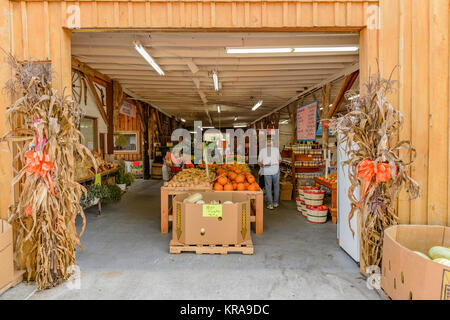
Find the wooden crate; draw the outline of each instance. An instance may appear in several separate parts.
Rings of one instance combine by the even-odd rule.
[[[235,252],[236,253],[241,253],[245,255],[250,255],[254,254],[254,249],[252,241],[250,240],[245,243],[243,243],[236,245],[187,245],[175,242],[171,239],[170,244],[169,254],[179,254],[183,252],[193,252],[197,254],[219,254],[224,255]]]

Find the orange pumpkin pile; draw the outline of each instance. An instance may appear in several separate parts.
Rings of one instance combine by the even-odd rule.
[[[259,191],[260,189],[259,185],[255,181],[255,177],[249,172],[245,172],[238,168],[234,167],[230,167],[228,171],[222,168],[217,169],[216,173],[217,177],[214,184],[214,191]]]

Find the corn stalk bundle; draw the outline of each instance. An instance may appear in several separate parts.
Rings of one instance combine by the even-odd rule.
[[[81,114],[78,106],[66,95],[53,89],[51,85],[51,73],[48,65],[34,63],[30,61],[21,64],[11,57],[9,58],[14,74],[6,88],[13,97],[19,97],[7,110],[7,117],[11,130],[1,139],[8,142],[13,153],[16,166],[12,183],[18,192],[15,203],[10,208],[9,220],[14,226],[14,239],[15,261],[19,268],[26,270],[28,281],[34,280],[39,290],[54,287],[70,277],[70,271],[76,263],[76,246],[81,247],[79,239],[85,228],[85,218],[83,210],[80,206],[80,198],[85,189],[74,180],[74,156],[89,157],[96,169],[96,163],[90,151],[81,143],[83,138],[78,128]],[[32,165],[28,163],[31,153],[46,160],[48,174],[44,176],[29,171]],[[82,230],[78,236],[75,224],[77,214],[83,218]]]
[[[404,187],[408,193],[411,201],[419,196],[419,185],[409,175],[411,165],[415,158],[416,152],[409,141],[398,141],[397,134],[404,121],[404,115],[390,104],[386,97],[395,91],[396,81],[382,78],[378,73],[369,77],[362,94],[358,97],[354,92],[348,92],[349,101],[346,114],[330,120],[330,127],[335,133],[339,132],[343,137],[341,141],[343,148],[349,155],[349,160],[342,164],[348,166],[348,171],[351,183],[348,193],[352,206],[348,222],[354,236],[350,221],[353,217],[356,210],[359,209],[360,217],[359,230],[361,241],[361,260],[366,266],[381,265],[381,253],[384,229],[399,222],[395,206],[395,202]],[[362,185],[363,189],[360,201],[355,198],[355,190]],[[399,157],[400,150],[404,150],[409,162]]]

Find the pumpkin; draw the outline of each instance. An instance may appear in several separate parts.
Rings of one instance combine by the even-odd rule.
[[[224,191],[233,191],[234,189],[232,184],[231,183],[227,183],[223,188]]]
[[[253,184],[255,181],[255,177],[253,175],[249,174],[248,176],[247,174],[247,181],[251,184]]]
[[[259,191],[260,189],[259,185],[255,183],[254,185],[256,186],[256,191]]]
[[[235,180],[238,184],[240,183],[244,183],[245,181],[245,176],[243,175],[238,175]]]
[[[248,190],[251,191],[257,191],[257,185],[256,184],[252,184],[248,186]]]
[[[237,190],[240,191],[245,191],[246,189],[245,184],[241,183],[240,182],[237,186]]]
[[[242,170],[238,168],[237,168],[233,171],[235,171],[235,173],[239,174],[240,172],[241,174]]]
[[[250,184],[247,182],[244,183],[244,184],[247,190],[247,188],[248,188]]]
[[[232,172],[231,171],[229,175],[228,175],[231,180],[234,181],[236,179],[237,175],[236,173]]]
[[[223,191],[223,185],[222,185],[219,183],[215,183],[214,186],[214,190],[217,191]]]
[[[233,182],[232,185],[233,185],[233,189],[236,190],[237,189],[237,185],[239,185],[235,182]]]
[[[228,180],[225,176],[224,177],[223,175],[218,178],[218,183],[222,185],[223,185],[227,184]]]
[[[226,172],[222,169],[218,169],[216,172],[217,177],[218,176],[223,175],[224,172]]]

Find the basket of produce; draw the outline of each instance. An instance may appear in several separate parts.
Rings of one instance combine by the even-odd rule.
[[[301,186],[303,187],[299,187],[298,190],[300,200],[304,200],[305,197],[304,194],[305,191],[315,190],[319,190],[318,189],[317,187],[309,186]]]
[[[305,202],[303,201],[302,200],[300,207],[301,211],[300,209],[300,213],[301,213],[303,217],[307,218],[307,206]]]
[[[210,188],[210,182],[206,174],[205,170],[194,168],[185,169],[175,175],[169,182],[165,182],[164,185],[165,187],[174,188]]]
[[[328,207],[323,205],[318,206],[306,205],[306,209],[308,222],[320,224],[323,224],[327,222],[328,211]]]
[[[306,190],[303,192],[304,196],[304,201],[305,201],[307,205],[318,206],[323,204],[324,194],[325,194],[323,191],[319,190]]]
[[[243,171],[241,167],[237,166],[232,166],[227,170],[220,168],[216,170],[217,177],[214,181],[214,185],[213,190],[216,191],[260,191],[260,186],[256,183],[255,178],[251,173],[247,171]]]

